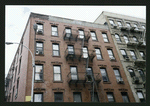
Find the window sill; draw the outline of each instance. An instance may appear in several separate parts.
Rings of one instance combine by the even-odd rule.
[[[63,83],[63,81],[53,81],[53,83]]]
[[[34,81],[34,83],[44,83],[44,80],[42,80],[36,81],[38,80]]]
[[[103,42],[106,43],[111,43],[109,42]]]
[[[51,55],[54,57],[62,58],[60,57],[62,56],[57,56]]]
[[[110,81],[106,82],[103,81],[103,84],[111,84],[111,82]]]
[[[100,42],[97,40],[92,40],[92,41],[96,42]]]
[[[50,35],[52,36],[50,37],[60,37],[58,36]]]
[[[109,61],[116,62],[116,59],[112,60]]]
[[[44,56],[44,54],[35,54],[35,56]]]
[[[97,59],[97,61],[104,61],[104,59]]]
[[[36,33],[36,35],[40,35],[44,36],[44,34]]]

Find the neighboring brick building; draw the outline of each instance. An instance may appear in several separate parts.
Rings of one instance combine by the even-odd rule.
[[[104,11],[95,21],[94,23],[105,24],[107,24],[108,25],[115,45],[125,72],[131,88],[136,102],[145,102],[146,96],[145,81],[146,83],[146,63],[145,65],[146,59],[146,20],[129,16],[114,13],[106,12]]]
[[[135,102],[134,98],[122,65],[115,46],[110,32],[107,25],[93,23],[82,21],[68,19],[46,15],[31,13],[24,32],[20,43],[28,47],[34,53],[34,33],[33,25],[36,23],[38,27],[36,35],[36,54],[35,59],[36,69],[35,73],[34,94],[34,101],[43,102],[89,102],[93,101],[104,102]],[[32,67],[32,60],[31,56],[29,52],[25,47],[19,46],[7,76],[6,87],[6,102],[26,102],[26,96],[31,96]]]

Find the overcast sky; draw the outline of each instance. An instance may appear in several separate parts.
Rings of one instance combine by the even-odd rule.
[[[134,17],[146,19],[146,6],[73,6],[75,5],[69,6],[66,5],[62,6],[57,5],[53,6],[37,6],[39,5],[34,6],[30,5],[31,6],[25,5],[6,5],[5,8],[5,35],[5,42],[20,42],[21,37],[25,28],[25,26],[29,17],[30,13],[31,12],[40,13],[42,14],[55,16],[73,19],[79,20],[83,21],[94,22],[97,17],[103,12],[101,11],[106,11],[110,12],[117,13],[125,15],[133,16]],[[13,59],[17,49],[18,45],[14,44],[15,45],[5,45],[5,78],[7,74]]]

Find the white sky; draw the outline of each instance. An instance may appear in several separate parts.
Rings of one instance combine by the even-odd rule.
[[[125,15],[133,16],[134,17],[146,19],[146,6],[76,6],[72,5],[68,6],[68,5],[61,6],[57,5],[53,6],[37,6],[39,5],[34,6],[30,5],[31,6],[25,5],[20,5],[22,6],[16,5],[6,5],[5,8],[5,31],[5,42],[20,42],[21,37],[25,28],[25,26],[29,17],[30,13],[31,12],[40,13],[42,14],[55,16],[73,19],[79,20],[83,21],[94,22],[97,17],[103,12],[101,11],[105,11],[117,13]],[[7,74],[13,59],[17,49],[18,45],[14,44],[15,45],[5,45],[5,78]]]

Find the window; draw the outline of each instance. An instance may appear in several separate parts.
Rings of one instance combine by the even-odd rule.
[[[60,66],[53,66],[54,74],[54,81],[61,81],[61,75]]]
[[[72,66],[70,67],[71,77],[72,80],[77,80],[78,79],[77,68]]]
[[[145,102],[145,101],[142,91],[138,91],[137,94],[141,102]]]
[[[55,102],[63,102],[63,92],[55,92],[54,94]]]
[[[127,92],[121,92],[122,98],[123,98],[123,102],[128,103],[129,102],[129,98],[128,97]]]
[[[135,29],[139,29],[138,28],[137,24],[134,24]]]
[[[82,39],[84,38],[84,31],[80,29],[79,32],[79,38]]]
[[[93,42],[94,40],[97,41],[97,39],[96,35],[94,31],[91,31],[91,35]]]
[[[18,75],[20,73],[21,63],[22,56],[19,61],[19,68]]]
[[[132,70],[134,69],[128,69],[129,72],[131,77],[134,77],[135,75],[134,71]]]
[[[109,102],[115,102],[113,94],[113,92],[107,92],[107,97]]]
[[[110,24],[113,26],[114,25],[114,21],[113,20],[109,20]]]
[[[145,55],[143,51],[140,51],[141,58],[142,57],[145,61]]]
[[[115,75],[117,80],[121,78],[121,77],[120,73],[118,69],[114,68],[113,71],[114,69],[114,73]]]
[[[124,39],[127,44],[129,41],[127,36],[125,34]]]
[[[131,27],[130,23],[126,23],[127,27]]]
[[[113,53],[111,49],[107,49],[108,54],[110,59],[115,59]]]
[[[23,46],[23,42],[21,42],[20,49],[20,55],[22,52]]]
[[[53,44],[53,56],[59,56],[60,55],[59,52],[59,44]]]
[[[36,54],[43,54],[43,43],[41,42],[36,42]]]
[[[58,36],[58,31],[57,26],[52,26],[52,36]]]
[[[136,60],[137,59],[133,50],[131,50],[130,53],[132,57],[133,60]]]
[[[19,77],[17,80],[17,85],[15,97],[17,98],[19,85]]]
[[[43,34],[43,24],[39,23],[37,23],[37,33],[39,34]]]
[[[102,56],[101,52],[99,48],[95,48],[96,55],[98,60],[103,59]]]
[[[145,27],[146,26],[142,25],[142,28],[145,29]]]
[[[87,58],[88,56],[88,52],[87,47],[83,47],[82,51],[83,53],[83,58]]]
[[[118,34],[115,34],[115,37],[117,42],[121,42],[121,40]]]
[[[94,98],[93,98],[93,92],[91,92],[91,100],[92,102],[99,102],[99,98],[98,98],[98,95],[97,92],[94,92]],[[93,100],[94,99],[94,100]]]
[[[14,83],[16,79],[17,69],[17,65],[15,69],[15,72]]]
[[[103,82],[108,82],[109,81],[107,73],[105,68],[100,68],[100,71],[102,76]]]
[[[70,28],[66,28],[65,30],[66,34],[66,37],[69,37],[67,38],[71,37],[71,29]]]
[[[133,40],[136,42],[138,42],[136,37],[134,35]]]
[[[35,65],[35,81],[42,81],[43,79],[43,65]]]
[[[128,57],[124,49],[121,49],[120,51],[122,55],[124,58]]]
[[[92,68],[88,67],[86,70],[87,79],[88,81],[92,81],[93,80],[92,75],[93,77],[93,73]]]
[[[34,93],[34,102],[43,102],[43,94],[41,93]]]
[[[122,25],[121,21],[117,21],[118,25],[121,26],[122,26]]]
[[[103,38],[104,42],[109,42],[107,36],[107,34],[106,33],[102,33]]]
[[[81,95],[81,93],[79,92],[73,92],[74,103],[75,102],[82,102]]]
[[[143,83],[146,79],[145,80],[145,75],[143,71],[144,70],[139,69],[138,72],[139,72],[141,77],[143,81]]]
[[[68,54],[74,54],[74,46],[70,45],[68,45]]]

